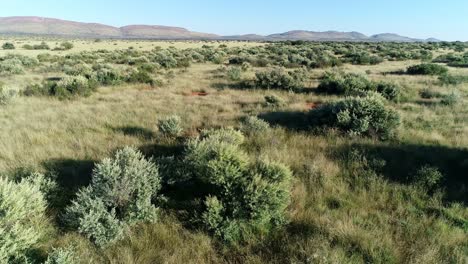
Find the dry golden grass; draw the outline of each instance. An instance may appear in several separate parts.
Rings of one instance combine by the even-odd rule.
[[[314,135],[307,131],[295,130],[280,124],[264,135],[248,138],[244,147],[253,158],[264,157],[288,164],[294,171],[293,201],[289,209],[291,223],[286,229],[262,241],[252,241],[241,247],[231,248],[224,246],[200,231],[185,228],[176,217],[165,215],[160,223],[143,225],[133,228],[126,239],[104,250],[98,250],[83,238],[73,233],[57,233],[44,243],[44,247],[76,244],[82,263],[449,263],[466,263],[468,243],[466,230],[449,217],[440,216],[444,211],[468,219],[468,209],[441,203],[437,196],[429,197],[412,187],[369,173],[363,162],[353,161],[351,165],[347,164],[347,153],[359,147],[368,146],[384,150],[401,147],[405,144],[446,148],[448,152],[458,149],[466,153],[468,146],[468,112],[467,103],[468,85],[457,86],[464,96],[460,104],[453,107],[422,101],[414,96],[401,103],[388,103],[402,115],[403,126],[399,129],[399,142],[379,142],[373,139],[344,137],[331,132],[325,135]],[[337,96],[326,96],[313,93],[294,93],[283,91],[247,90],[232,89],[229,81],[215,76],[214,71],[220,66],[209,64],[196,64],[185,70],[179,70],[166,86],[154,88],[144,85],[128,85],[116,87],[102,87],[90,97],[64,101],[42,97],[20,97],[12,104],[0,108],[0,172],[9,172],[27,167],[39,170],[48,170],[51,163],[71,161],[71,169],[80,166],[80,162],[97,161],[126,145],[132,145],[154,152],[170,144],[160,137],[156,129],[157,119],[174,114],[181,116],[187,136],[195,135],[200,128],[239,125],[239,118],[246,115],[274,115],[284,121],[295,122],[295,118],[308,111],[307,103],[335,100]],[[382,75],[381,73],[402,70],[415,62],[385,62],[376,66],[343,66],[344,71],[364,74],[370,69],[369,79],[393,81],[403,86],[406,94],[415,95],[423,88],[431,87],[446,93],[452,88],[438,86],[435,77],[395,75]],[[184,47],[199,46],[205,43],[165,43],[136,41],[118,41],[118,49],[130,47],[152,49],[155,45]],[[92,47],[112,49],[113,40],[95,43],[91,40],[75,40],[74,52]],[[1,80],[8,85],[22,90],[24,85],[41,77],[27,74]],[[265,95],[275,94],[285,99],[286,106],[279,109],[268,108],[263,105]],[[450,69],[455,74],[468,74],[468,69]],[[311,70],[311,76],[319,77],[325,70]],[[192,91],[205,91],[208,96],[193,96]],[[35,55],[37,51],[18,51],[24,54]],[[314,87],[319,81],[313,80],[307,85]],[[428,213],[429,209],[440,213]]]

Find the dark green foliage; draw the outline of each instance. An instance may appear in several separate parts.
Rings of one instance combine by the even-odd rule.
[[[180,117],[176,115],[174,115],[158,121],[158,128],[160,132],[163,135],[167,137],[177,137],[181,135],[183,131],[182,125],[182,121]]]
[[[275,95],[268,95],[266,96],[265,97],[265,102],[266,106],[279,107],[283,106],[285,104],[283,99]]]
[[[259,161],[255,163],[251,163],[246,155],[239,147],[242,138],[242,134],[236,135],[236,131],[223,130],[208,132],[203,138],[189,142],[187,147],[185,161],[193,172],[195,178],[211,186],[211,191],[205,199],[204,209],[199,220],[205,228],[218,237],[229,243],[241,242],[252,238],[258,235],[265,234],[286,222],[285,210],[289,203],[289,192],[291,176],[291,171],[283,165],[272,162]]]
[[[49,50],[50,48],[45,42],[41,42],[41,44],[32,45],[26,44],[22,47],[25,49],[30,50]]]
[[[396,84],[383,82],[373,82],[369,80],[364,76],[355,74],[342,74],[331,72],[327,72],[323,77],[317,89],[319,93],[320,92],[329,94],[333,94],[349,96],[367,96],[371,92],[377,92],[389,100],[397,100],[400,95],[400,88]]]
[[[71,227],[76,229],[100,246],[105,246],[122,237],[125,226],[144,221],[152,222],[157,220],[158,209],[151,202],[158,198],[158,193],[161,187],[157,166],[150,160],[146,160],[140,152],[132,148],[126,147],[116,153],[114,158],[105,159],[94,168],[91,185],[80,190],[76,198],[66,211],[65,221]]]
[[[15,48],[14,44],[9,42],[7,42],[2,45],[2,49],[7,50],[14,50]]]
[[[453,106],[459,103],[461,99],[461,95],[456,91],[452,91],[452,92],[446,95],[442,96],[441,103],[442,104],[448,106]]]
[[[408,67],[407,72],[408,74],[415,75],[442,75],[447,73],[448,72],[448,68],[444,66],[436,64],[431,64],[427,63],[425,64],[421,64]]]
[[[258,72],[256,74],[255,87],[266,89],[271,89],[292,90],[302,88],[307,77],[307,72],[304,70],[287,71],[283,68],[277,67],[271,70]]]
[[[420,91],[419,94],[423,99],[429,99],[438,98],[442,96],[439,92],[429,89],[428,90],[427,88]]]
[[[370,53],[363,52],[359,52],[357,53],[352,53],[348,54],[345,56],[346,60],[353,64],[360,65],[375,65],[383,62],[383,58],[382,58],[378,56],[368,54]]]
[[[415,174],[412,179],[415,185],[426,190],[433,190],[440,182],[443,178],[443,176],[441,172],[437,168],[429,166],[425,166],[421,167]]]
[[[438,81],[443,85],[457,85],[468,82],[468,76],[457,76],[449,74],[444,74],[440,76],[439,75]]]
[[[156,82],[150,75],[147,71],[135,70],[134,70],[127,76],[126,81],[130,83],[141,83],[148,84],[152,86],[153,86],[157,83]]]
[[[383,139],[387,139],[393,135],[400,122],[399,114],[393,110],[386,107],[382,99],[376,96],[366,97],[348,98],[338,101],[325,104],[311,111],[309,115],[310,125],[313,127],[321,127],[336,128],[351,135],[355,135],[374,136]]]
[[[266,122],[254,116],[249,116],[244,118],[242,122],[241,131],[246,134],[249,135],[259,134],[268,132],[270,128],[270,125]]]

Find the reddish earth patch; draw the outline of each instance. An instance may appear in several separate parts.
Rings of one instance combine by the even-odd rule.
[[[312,102],[308,102],[310,103],[306,103],[306,107],[309,109],[314,109],[320,106],[322,103],[318,102],[314,103]]]
[[[205,92],[192,92],[191,95],[194,96],[206,96],[209,94]]]

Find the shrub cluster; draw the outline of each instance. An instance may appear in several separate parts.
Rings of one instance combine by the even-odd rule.
[[[5,89],[0,83],[0,106],[2,105],[6,105],[12,102],[13,100],[17,95],[17,91],[12,89]]]
[[[41,44],[31,45],[27,44],[23,45],[23,48],[27,50],[49,50],[50,48],[48,44],[44,42],[39,43]]]
[[[43,224],[45,221],[46,201],[39,187],[31,182],[24,180],[18,183],[13,182],[0,178],[0,263],[14,263],[19,260],[24,260],[26,252],[39,241],[44,234],[45,229]]]
[[[2,49],[7,50],[14,50],[15,48],[14,44],[9,42],[7,42],[2,45]]]
[[[448,68],[444,66],[436,64],[424,63],[426,64],[421,64],[408,67],[407,69],[407,73],[413,75],[442,75],[447,73],[448,72]]]
[[[158,208],[151,202],[158,198],[158,193],[161,187],[159,174],[157,166],[150,160],[146,160],[140,152],[130,147],[118,151],[113,158],[104,159],[101,163],[97,164],[93,172],[91,185],[79,191],[75,200],[66,210],[65,222],[86,236],[99,246],[103,247],[122,237],[125,226],[144,221],[157,221]]]
[[[364,76],[350,73],[346,74],[341,74],[333,72],[327,72],[322,78],[317,90],[322,93],[342,95],[349,96],[367,96],[371,92],[375,92],[379,93],[387,99],[390,100],[397,100],[400,95],[400,88],[396,84],[383,82],[374,82],[369,80]]]
[[[282,98],[275,95],[268,95],[264,97],[265,101],[265,105],[267,106],[276,107],[280,107],[284,105],[285,103],[283,99]]]
[[[158,121],[158,128],[161,134],[168,137],[177,137],[181,135],[183,131],[182,125],[182,121],[180,117],[176,115],[174,115]]]
[[[249,239],[254,235],[265,234],[286,222],[285,212],[289,203],[290,191],[291,171],[282,164],[264,161],[250,162],[246,153],[241,150],[239,146],[243,139],[242,135],[232,130],[207,131],[200,139],[189,142],[186,151],[185,162],[198,180],[210,186],[209,190],[213,190],[204,199],[204,208],[199,219],[205,228],[218,237],[229,243],[234,243]]]
[[[275,67],[274,69],[267,71],[261,71],[256,73],[255,87],[266,89],[271,89],[292,90],[303,87],[303,83],[307,78],[307,72],[303,69],[291,71],[287,71],[281,67]]]
[[[241,130],[243,133],[251,135],[253,134],[264,133],[266,132],[270,129],[270,125],[266,122],[254,116],[249,116],[244,118],[242,123]]]
[[[386,107],[381,97],[375,95],[366,97],[351,97],[338,101],[325,104],[311,111],[309,115],[311,127],[321,126],[320,127],[336,128],[351,135],[361,135],[378,137],[382,139],[386,139],[392,136],[396,127],[399,125],[400,119],[398,113]]]

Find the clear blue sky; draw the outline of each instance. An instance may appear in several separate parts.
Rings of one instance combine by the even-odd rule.
[[[132,24],[147,24],[177,26],[185,27],[191,30],[226,35],[251,33],[268,34],[282,32],[295,29],[318,31],[334,30],[341,31],[358,31],[368,35],[387,32],[420,38],[436,37],[445,40],[468,40],[468,0],[302,0],[184,0],[60,0],[0,0],[0,16],[24,16],[29,15],[50,17],[85,22],[97,22],[117,26]]]

